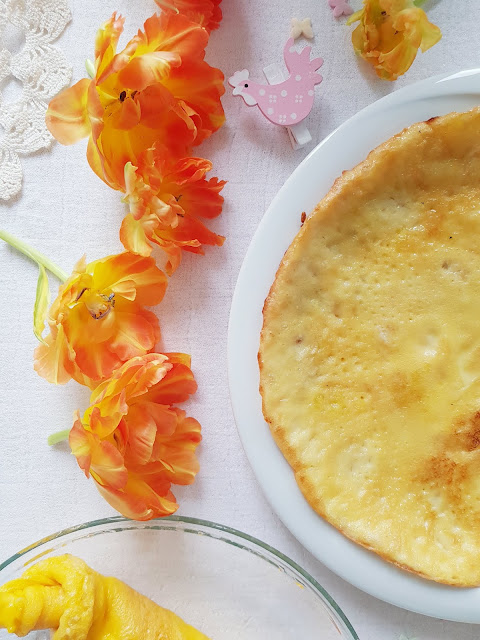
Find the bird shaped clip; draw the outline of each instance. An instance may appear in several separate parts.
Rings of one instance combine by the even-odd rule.
[[[240,95],[248,106],[258,106],[261,112],[270,122],[287,128],[293,148],[298,149],[312,140],[311,136],[303,122],[312,109],[315,93],[314,89],[316,85],[321,83],[323,79],[318,70],[324,62],[321,58],[310,59],[311,47],[308,46],[298,53],[294,48],[294,40],[291,36],[286,43],[284,50],[284,60],[289,74],[286,78],[281,65],[273,64],[264,68],[264,73],[270,85],[266,85],[250,81],[248,70],[237,71],[228,81],[233,90],[233,95]]]

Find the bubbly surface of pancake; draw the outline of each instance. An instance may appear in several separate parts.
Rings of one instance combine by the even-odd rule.
[[[460,114],[455,113],[413,125],[374,150],[363,163],[343,174],[300,230],[282,262],[265,305],[259,357],[264,414],[277,443],[294,470],[298,484],[312,507],[345,535],[400,566],[437,581],[460,586],[480,585],[480,110]]]

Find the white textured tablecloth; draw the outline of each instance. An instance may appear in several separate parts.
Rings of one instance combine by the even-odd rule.
[[[381,81],[356,61],[350,41],[351,30],[333,18],[326,0],[223,0],[224,22],[211,38],[207,59],[230,76],[236,69],[249,68],[252,77],[262,77],[263,66],[280,60],[291,17],[311,16],[315,33],[314,52],[324,58],[324,82],[317,90],[317,102],[307,122],[314,142],[304,150],[292,152],[284,131],[272,125],[227,90],[224,102],[227,125],[199,149],[199,154],[214,160],[214,174],[229,181],[224,191],[226,201],[223,215],[211,225],[228,239],[223,248],[208,249],[205,258],[188,255],[170,283],[166,297],[158,309],[166,350],[191,352],[199,389],[189,409],[202,423],[204,440],[200,450],[202,469],[194,487],[175,490],[181,505],[179,513],[209,519],[236,527],[265,540],[297,560],[319,580],[343,608],[362,640],[395,640],[404,632],[421,640],[471,640],[480,638],[480,627],[444,622],[413,614],[375,600],[341,580],[304,551],[273,514],[258,486],[241,447],[230,408],[226,370],[227,323],[232,293],[245,252],[260,219],[279,188],[314,145],[360,109],[398,87],[444,72],[480,65],[480,0],[428,0],[425,6],[432,20],[441,27],[445,37],[437,46],[417,59],[407,76],[393,84]],[[71,426],[73,410],[86,407],[87,391],[72,381],[65,387],[53,387],[33,373],[32,354],[36,342],[30,326],[37,276],[36,266],[1,243],[0,260],[0,561],[37,539],[71,525],[115,514],[84,477],[66,447],[47,447],[47,434]],[[118,193],[111,191],[88,169],[84,142],[70,148],[54,145],[51,151],[24,159],[24,188],[17,201],[0,206],[0,226],[33,244],[67,270],[86,251],[89,261],[121,250],[117,232],[124,212]],[[84,59],[92,56],[95,30],[116,9],[126,15],[126,34],[129,38],[156,8],[153,0],[70,0],[74,19],[58,42],[74,67],[74,82],[84,76]],[[355,9],[361,1],[350,1]]]

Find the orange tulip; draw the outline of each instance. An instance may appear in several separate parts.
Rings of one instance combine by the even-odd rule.
[[[226,183],[215,178],[207,180],[204,175],[213,168],[209,161],[198,158],[185,158],[175,162],[169,160],[166,150],[151,149],[139,156],[136,167],[129,163],[125,166],[125,202],[129,205],[130,211],[123,221],[120,233],[120,239],[127,250],[143,255],[150,255],[152,249],[151,242],[158,245],[170,256],[165,269],[170,276],[180,263],[182,250],[203,254],[203,245],[223,245],[224,238],[212,232],[198,218],[210,219],[220,215],[224,199],[218,194]]]
[[[170,11],[176,13],[180,13],[191,20],[200,24],[209,32],[218,28],[222,19],[222,12],[220,6],[221,0],[155,0],[158,5],[165,11]]]
[[[156,305],[162,300],[166,287],[166,276],[155,264],[154,260],[126,252],[86,264],[83,258],[75,267],[73,273],[59,289],[59,294],[50,309],[48,320],[51,332],[35,352],[35,370],[50,382],[63,384],[72,378],[91,387],[111,375],[114,369],[133,356],[143,355],[153,349],[160,336],[158,320],[152,312],[144,309],[144,305]]]
[[[91,404],[81,420],[78,414],[68,439],[72,450],[87,477],[92,476],[99,491],[111,506],[127,517],[137,520],[146,520],[174,513],[179,508],[171,489],[171,484],[186,485],[193,483],[199,467],[195,451],[201,439],[200,426],[196,420],[186,416],[185,412],[171,405],[186,400],[197,388],[190,367],[190,358],[183,354],[166,354],[151,353],[128,360],[92,393]]]
[[[171,156],[182,157],[187,155],[191,146],[198,145],[221,126],[225,119],[220,97],[224,92],[223,73],[205,63],[204,58],[208,35],[205,29],[180,14],[166,12],[160,16],[154,15],[145,22],[144,28],[127,45],[123,51],[116,53],[117,42],[122,31],[124,19],[115,15],[98,31],[95,48],[95,76],[93,80],[84,79],[61,93],[50,102],[46,117],[47,126],[56,139],[63,144],[71,144],[89,135],[87,154],[90,165],[100,178],[114,188],[123,185],[125,164],[130,161],[135,165],[140,152],[157,144],[168,147]]]
[[[440,29],[429,21],[425,12],[416,6],[413,0],[364,0],[364,7],[348,19],[347,24],[361,21],[352,34],[352,40],[355,52],[372,65],[380,78],[392,81],[396,79],[410,68],[417,54],[419,48],[424,52],[433,46],[440,40],[442,35]]]

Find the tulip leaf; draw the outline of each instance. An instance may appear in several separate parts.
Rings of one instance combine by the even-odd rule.
[[[33,318],[33,325],[34,333],[38,340],[46,344],[42,336],[45,326],[45,322],[50,301],[50,294],[48,278],[46,271],[43,265],[39,265],[39,275],[37,283],[36,296]]]

